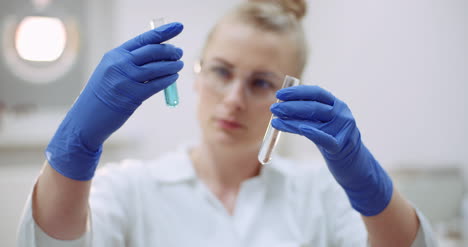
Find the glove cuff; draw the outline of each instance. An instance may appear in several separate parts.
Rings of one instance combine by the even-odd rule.
[[[368,183],[363,183],[365,190],[363,191],[358,191],[351,189],[345,189],[347,195],[353,208],[365,216],[372,216],[376,215],[380,213],[387,207],[391,200],[393,193],[393,184],[391,179],[384,169],[382,168],[376,160],[374,160],[373,165],[371,169],[373,170],[369,175],[368,179]]]
[[[337,181],[345,191],[353,208],[365,216],[371,216],[376,215],[383,211],[389,204],[393,193],[393,184],[391,179],[384,169],[380,165],[363,143],[359,140],[355,143],[344,147],[343,152],[345,155],[340,154],[337,158],[328,154],[321,150],[333,175]]]
[[[85,146],[80,143],[79,138],[70,137],[62,138],[55,136],[54,137],[48,146],[45,152],[46,158],[51,167],[64,176],[76,180],[83,181],[92,180],[102,152],[102,145],[100,145],[96,151],[90,151]]]

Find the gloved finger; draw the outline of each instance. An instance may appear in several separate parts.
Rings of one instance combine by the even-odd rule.
[[[307,124],[307,121],[305,120],[290,120],[277,118],[273,118],[271,122],[272,127],[273,127],[281,131],[288,132],[288,133],[301,134],[299,128],[297,127],[303,124]]]
[[[322,88],[318,86],[306,85],[298,85],[300,86],[295,86],[281,89],[277,91],[276,96],[279,100],[286,101],[296,100],[311,101],[317,101],[325,104],[332,105],[334,104],[335,98],[331,93]]]
[[[183,29],[183,24],[176,22],[166,24],[146,32],[137,36],[121,45],[120,47],[129,51],[131,51],[149,44],[158,44],[162,42],[166,41],[178,35]]]
[[[132,93],[137,97],[142,100],[145,100],[155,94],[159,92],[173,83],[179,78],[179,76],[176,72],[176,74],[167,75],[162,77],[156,78],[146,83],[135,83],[133,84]]]
[[[299,131],[300,129],[302,135],[305,136],[313,142],[318,146],[324,148],[327,152],[334,153],[338,152],[340,146],[336,138],[329,134],[321,130],[316,128],[309,125],[302,125],[299,127]]]
[[[131,78],[137,81],[141,82],[145,82],[169,75],[177,73],[183,68],[184,64],[181,60],[176,61],[164,61],[148,63],[141,66],[134,66],[130,68],[128,73]]]
[[[306,137],[315,143],[315,144],[324,148],[327,150],[334,150],[338,148],[337,140],[331,135],[313,126],[313,122],[312,124],[311,121],[303,120],[291,120],[275,118],[271,123],[273,127],[281,131],[302,135]]]
[[[179,78],[179,74],[177,73],[175,74],[166,76],[159,78],[154,79],[148,82],[147,84],[155,90],[161,90],[166,88],[173,83]]]
[[[301,134],[301,130],[298,128],[301,126],[310,126],[314,128],[320,128],[320,126],[324,124],[323,123],[309,120],[305,120],[289,119],[274,118],[271,123],[273,127],[281,131],[289,132],[290,133]]]
[[[176,47],[170,44],[151,44],[139,48],[134,50],[130,52],[133,56],[132,55],[132,60],[135,64],[139,66],[148,63],[158,61],[173,61],[178,60],[182,57],[183,53],[182,49]]]
[[[316,121],[327,122],[332,120],[335,114],[332,106],[322,103],[315,101],[283,101],[285,102],[276,103],[271,106],[271,112],[277,116],[284,119],[312,120]]]

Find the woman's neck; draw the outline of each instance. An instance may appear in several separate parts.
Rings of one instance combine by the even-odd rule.
[[[244,148],[236,148],[217,145],[202,144],[192,149],[190,156],[194,165],[194,168],[198,176],[208,185],[213,186],[221,190],[238,188],[242,182],[259,174],[261,166],[257,159],[258,149],[253,149],[249,150]]]
[[[235,149],[229,147],[202,144],[191,150],[190,157],[197,175],[204,183],[213,194],[217,197],[227,210],[228,214],[233,215],[235,209],[236,201],[242,182],[259,174],[261,166],[257,159],[258,150]]]

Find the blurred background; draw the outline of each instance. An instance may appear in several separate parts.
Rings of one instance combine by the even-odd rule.
[[[462,242],[468,228],[468,200],[466,180],[468,173],[468,100],[465,96],[468,91],[468,0],[404,0],[382,1],[311,0],[304,23],[310,47],[309,62],[303,78],[304,83],[321,85],[349,104],[356,118],[365,143],[385,168],[392,174],[396,185],[432,222],[441,246],[468,246]],[[67,111],[105,52],[127,40],[149,29],[149,20],[158,16],[185,24],[185,31],[171,42],[184,49],[185,66],[178,81],[180,104],[176,109],[166,108],[162,94],[156,95],[144,103],[133,116],[105,145],[102,163],[116,161],[126,158],[149,159],[176,148],[182,143],[196,140],[199,133],[195,115],[196,95],[192,88],[194,74],[192,68],[210,28],[223,13],[239,1],[217,1],[81,0],[14,0],[0,0],[0,246],[14,246],[16,230],[23,206],[44,161],[43,151]],[[312,163],[321,157],[311,141],[297,136],[283,135],[278,152],[291,158]]]

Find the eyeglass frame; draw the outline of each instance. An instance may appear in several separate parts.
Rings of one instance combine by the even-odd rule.
[[[215,79],[209,77],[214,75],[206,74],[206,72],[210,72],[210,70],[218,70],[222,68],[209,68],[211,69],[204,68],[203,61],[200,59],[196,60],[193,68],[195,74],[200,75],[206,76],[203,81],[215,91],[216,93],[224,95],[232,88],[237,76],[234,76],[237,69],[233,66],[229,66],[225,63],[223,61],[219,61],[217,66],[223,65],[221,66],[231,67],[229,73],[233,75],[227,75],[232,78],[217,78],[223,80],[228,80],[223,83],[216,83]],[[266,83],[269,90],[262,93],[253,93],[252,90],[244,86],[244,93],[251,101],[258,102],[274,102],[276,99],[276,92],[282,88],[282,77],[275,74],[273,76],[278,77],[276,82],[263,80],[262,83]],[[250,84],[244,82],[248,81],[251,82],[252,78],[251,79],[252,75],[237,80],[245,83],[246,84]],[[223,73],[226,71],[211,71],[211,73]],[[215,75],[218,76],[226,76],[224,75]]]

